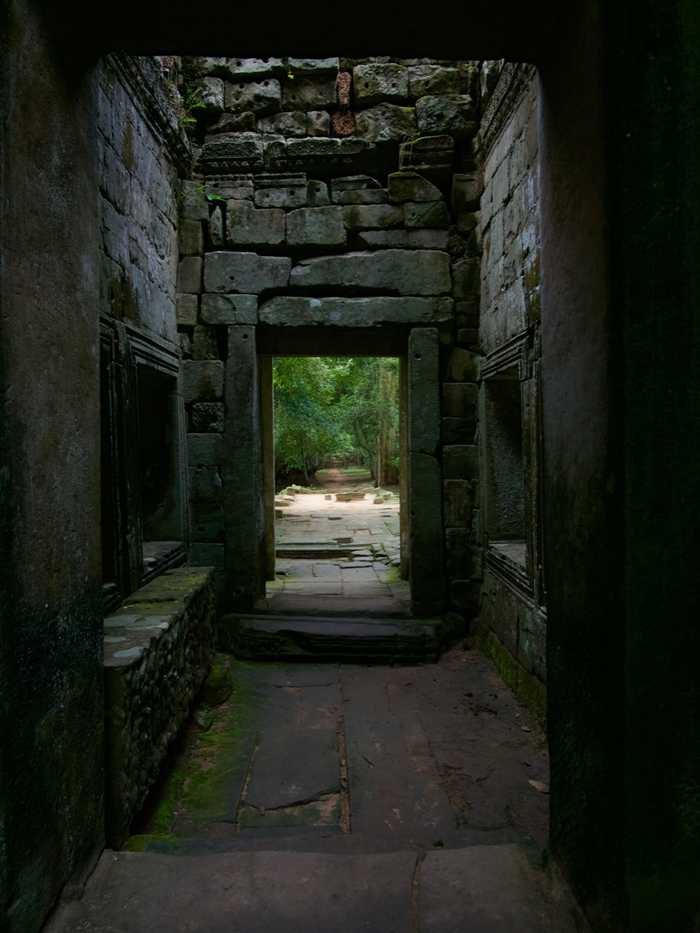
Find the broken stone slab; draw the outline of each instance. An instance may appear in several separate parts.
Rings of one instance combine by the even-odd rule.
[[[366,175],[355,175],[331,180],[331,197],[334,203],[343,204],[363,204],[386,203],[387,195],[376,179]]]
[[[254,192],[253,175],[249,173],[239,174],[227,173],[222,175],[212,174],[207,176],[206,188],[208,192],[226,200],[241,200],[245,199],[252,200]]]
[[[380,104],[359,112],[356,116],[356,126],[358,135],[369,142],[401,142],[407,137],[415,135],[417,131],[416,113],[413,107],[404,107],[392,104]]]
[[[355,234],[355,241],[357,246],[362,249],[398,248],[413,249],[428,249],[447,250],[449,234],[447,230],[433,229],[421,230],[423,229],[407,230],[397,229],[395,230],[376,230],[360,231]]]
[[[459,94],[461,89],[459,72],[457,68],[426,64],[410,66],[408,70],[409,91],[410,97],[419,98],[430,95],[452,95]]]
[[[191,326],[197,324],[198,307],[199,299],[197,294],[177,294],[176,299],[176,320],[178,325],[187,326]]]
[[[449,214],[446,203],[442,200],[427,202],[405,202],[404,207],[404,216],[406,228],[446,228],[449,224]]]
[[[258,132],[263,133],[272,133],[288,137],[304,137],[306,134],[306,116],[303,112],[295,111],[278,113],[258,120],[257,125]]]
[[[355,205],[348,205],[342,208],[345,223],[349,229],[381,229],[389,227],[399,227],[404,225],[404,211],[399,207],[387,204],[369,204],[365,205],[357,204]]]
[[[468,95],[429,95],[419,99],[416,103],[416,116],[418,129],[421,134],[448,134],[456,138],[462,138],[475,133],[477,126],[472,98]]]
[[[449,321],[453,314],[453,301],[449,298],[429,298],[376,296],[365,298],[316,298],[297,296],[277,296],[263,303],[259,312],[259,320],[261,324],[288,326],[320,325],[346,327],[370,327],[385,324],[430,324]]]
[[[241,168],[249,168],[262,167],[263,161],[263,141],[257,133],[230,133],[215,136],[207,139],[201,151],[199,161],[205,174],[215,174],[235,172]]]
[[[221,399],[223,394],[223,381],[224,369],[223,362],[217,360],[201,361],[186,360],[181,363],[182,392],[184,403],[206,401],[215,401]]]
[[[363,106],[380,102],[384,100],[404,100],[408,98],[409,92],[408,70],[399,64],[364,64],[353,67],[353,83],[355,99],[358,105]]]
[[[198,85],[201,101],[208,113],[213,114],[221,113],[224,108],[224,82],[222,78],[212,76],[208,76],[201,79]]]
[[[308,194],[306,173],[265,173],[255,177],[255,204],[260,207],[293,208],[304,207],[307,203]]]
[[[382,189],[368,189],[364,190],[355,190],[341,191],[333,194],[333,202],[342,205],[387,204],[388,200],[388,195],[386,191]]]
[[[210,324],[217,325],[240,324],[256,324],[258,300],[256,295],[236,294],[225,295],[219,294],[203,294],[201,305],[201,312],[202,320]]]
[[[303,208],[289,212],[287,216],[287,241],[290,247],[331,247],[346,246],[347,234],[345,227],[342,208],[334,206],[321,207]]]
[[[329,57],[318,59],[289,57],[288,62],[288,71],[294,75],[299,74],[307,75],[334,74],[338,72],[340,65],[338,57]]]
[[[313,110],[307,112],[305,117],[306,135],[311,136],[329,136],[330,132],[330,116],[328,112],[324,110]]]
[[[351,290],[371,290],[397,294],[419,296],[448,294],[451,289],[451,281],[449,257],[446,253],[432,250],[405,250],[389,249],[374,252],[354,252],[339,256],[319,257],[302,261],[292,269],[289,284],[294,287],[305,288],[339,288]],[[232,290],[228,288],[210,289],[207,285],[207,290]],[[209,254],[207,262],[214,256],[223,254]],[[207,280],[207,267],[205,263],[205,284]],[[236,290],[253,291],[241,288]]]
[[[291,267],[291,259],[287,257],[260,256],[252,252],[234,252],[216,251],[206,255],[204,266],[204,283],[207,292],[257,294],[267,290],[283,288],[288,285]]]
[[[340,192],[370,189],[381,189],[380,182],[370,176],[361,174],[357,175],[347,176],[336,178],[331,181],[331,190],[333,195]]]
[[[414,170],[406,170],[389,174],[388,179],[388,197],[391,202],[427,202],[440,201],[444,198],[438,187]]]
[[[318,180],[309,180],[307,188],[307,193],[308,205],[313,207],[329,205],[330,201],[328,186],[325,182]]]
[[[270,58],[228,58],[215,61],[223,61],[223,65],[216,65],[217,72],[233,78],[240,78],[274,76],[281,76],[286,74],[287,68],[284,58],[272,57]]]
[[[285,110],[295,110],[308,111],[333,107],[336,101],[335,77],[307,77],[297,79],[285,83],[283,95],[283,106]]]
[[[189,294],[195,294],[201,291],[201,283],[202,261],[201,256],[187,256],[179,261],[178,272],[177,287],[178,293]]]
[[[451,173],[454,157],[455,142],[451,135],[434,135],[430,136],[422,136],[402,144],[399,151],[399,170],[413,168],[420,173],[432,178],[436,171],[446,171]]]
[[[278,208],[256,208],[249,201],[239,200],[231,200],[227,206],[227,245],[234,247],[246,246],[254,248],[261,247],[279,246],[285,241],[286,229],[286,223],[285,212]]]
[[[261,115],[267,114],[279,109],[282,97],[282,92],[280,82],[272,77],[256,82],[243,82],[225,85],[225,104],[227,111],[240,112],[246,111]]]
[[[255,114],[249,111],[238,113],[223,113],[216,122],[207,127],[207,134],[231,133],[246,132],[254,132],[256,129],[256,119]]]

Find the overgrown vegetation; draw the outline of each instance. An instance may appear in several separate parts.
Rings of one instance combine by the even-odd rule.
[[[283,479],[298,473],[308,486],[315,471],[321,467],[337,465],[356,465],[368,468],[378,485],[395,485],[398,481],[399,455],[399,360],[392,358],[347,358],[290,357],[276,359],[274,363],[275,413],[275,450],[277,474]]]

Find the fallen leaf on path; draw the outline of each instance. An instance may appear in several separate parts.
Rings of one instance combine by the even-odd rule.
[[[549,785],[537,780],[529,779],[528,782],[534,789],[540,793],[545,794],[549,794]]]

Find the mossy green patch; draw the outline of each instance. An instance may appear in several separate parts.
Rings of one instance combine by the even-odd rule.
[[[214,663],[214,683],[220,685],[230,678],[230,692],[228,697],[213,709],[202,703],[196,707],[185,734],[182,747],[163,784],[161,792],[144,829],[145,845],[151,846],[155,838],[162,840],[182,838],[191,834],[192,824],[233,819],[256,739],[258,698],[250,672],[252,666],[233,658],[217,656]],[[204,731],[196,724],[197,713],[203,710],[207,713],[208,728]]]
[[[483,626],[476,631],[476,644],[483,653],[493,661],[502,679],[513,691],[518,697],[537,717],[543,724],[546,718],[546,688],[544,684],[524,669],[503,645],[493,631]]]
[[[124,845],[124,850],[132,852],[142,852],[149,851],[153,845],[157,845],[159,849],[176,847],[178,840],[174,835],[169,834],[145,833],[131,836]]]
[[[394,566],[390,566],[384,573],[384,582],[389,585],[401,583],[401,579],[400,567]]]

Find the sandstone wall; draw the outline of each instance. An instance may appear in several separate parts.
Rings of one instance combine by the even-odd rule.
[[[176,330],[174,310],[177,255],[177,172],[188,164],[187,147],[179,126],[174,103],[167,90],[158,59],[127,56],[108,56],[100,65],[97,117],[100,194],[102,267],[100,309],[103,314],[133,323],[145,331],[176,342]]]
[[[177,312],[183,358],[184,396],[188,413],[193,560],[222,565],[225,530],[223,499],[223,459],[235,438],[223,439],[225,371],[232,326],[264,329],[387,330],[400,334],[404,354],[410,328],[433,327],[439,339],[440,427],[431,453],[442,481],[442,529],[431,550],[443,551],[448,580],[446,604],[471,617],[477,609],[481,568],[473,517],[478,506],[476,429],[477,417],[479,266],[478,212],[480,181],[471,151],[478,109],[478,70],[470,63],[271,59],[265,60],[206,59],[188,63],[195,82],[188,94],[207,103],[193,109],[197,177],[184,186],[181,209]]]
[[[541,533],[541,453],[540,378],[541,371],[540,292],[539,159],[537,136],[537,95],[534,68],[495,62],[485,63],[482,72],[482,113],[478,142],[484,176],[480,226],[483,247],[481,271],[481,306],[479,328],[482,363],[480,438],[482,473],[480,538],[484,548],[484,580],[481,609],[482,641],[508,679],[543,712],[546,674],[546,618]]]

